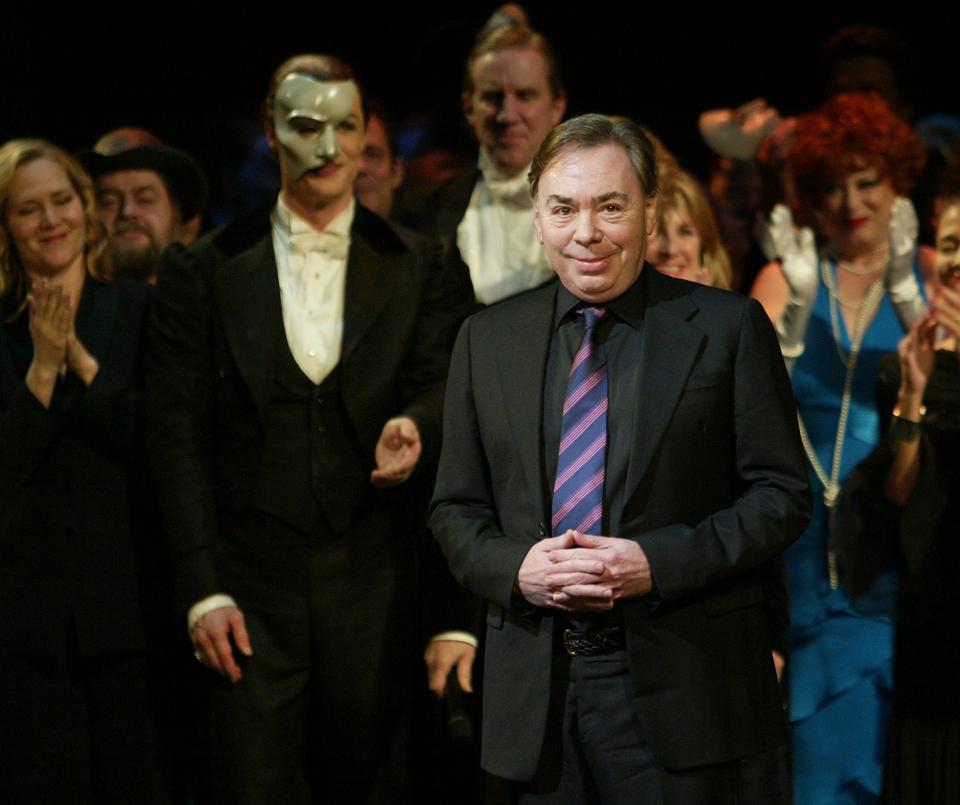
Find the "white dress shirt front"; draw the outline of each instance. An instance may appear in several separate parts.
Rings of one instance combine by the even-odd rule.
[[[339,362],[343,328],[344,294],[351,227],[355,212],[355,200],[322,231],[318,231],[288,207],[280,196],[272,217],[272,235],[277,267],[284,327],[290,350],[298,366],[313,383],[320,384]]]
[[[477,301],[490,304],[542,284],[555,275],[537,239],[526,169],[514,178],[504,177],[482,150],[479,161],[481,176],[476,183],[464,216],[458,227],[457,242],[461,256],[469,269]]]

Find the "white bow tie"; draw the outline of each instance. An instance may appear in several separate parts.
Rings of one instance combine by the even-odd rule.
[[[307,257],[311,254],[322,254],[334,259],[346,259],[351,241],[348,235],[331,232],[304,231],[291,234],[289,241],[291,253]]]
[[[506,206],[513,206],[519,208],[530,208],[531,202],[528,183],[525,176],[521,175],[510,179],[494,179],[483,177],[492,199],[497,202]]]

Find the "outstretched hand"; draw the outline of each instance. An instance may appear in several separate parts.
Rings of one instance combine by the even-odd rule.
[[[371,483],[375,486],[383,488],[399,485],[411,476],[419,460],[422,449],[419,431],[413,419],[409,417],[397,417],[390,420],[385,424],[375,450],[376,467],[371,474]]]

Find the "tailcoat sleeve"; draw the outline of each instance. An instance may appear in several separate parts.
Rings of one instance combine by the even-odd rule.
[[[213,482],[214,442],[214,371],[209,330],[213,307],[212,275],[217,263],[213,247],[202,242],[190,250],[174,245],[165,252],[148,325],[147,369],[147,439],[149,456],[168,538],[177,572],[177,603],[184,610],[206,596],[223,591],[218,580],[214,558],[217,519]]]

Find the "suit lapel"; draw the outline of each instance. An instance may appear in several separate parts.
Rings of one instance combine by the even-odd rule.
[[[643,272],[647,275],[647,304],[641,329],[638,358],[639,392],[638,403],[635,409],[630,443],[631,447],[626,478],[626,501],[630,498],[646,471],[656,449],[664,435],[700,350],[706,334],[688,321],[698,309],[686,293],[677,294],[657,272],[648,265]]]
[[[497,355],[498,376],[508,423],[530,489],[538,492],[542,516],[546,517],[546,485],[542,453],[543,399],[546,363],[550,344],[556,286],[535,292],[536,304],[527,316],[512,319],[509,327],[502,330]]]
[[[279,285],[271,235],[269,234],[252,247],[224,265],[216,275],[215,286],[225,332],[234,359],[260,411],[264,410],[276,367],[276,353],[279,337],[283,329]]]
[[[392,295],[397,281],[397,272],[405,269],[398,260],[390,261],[376,247],[378,240],[373,231],[380,222],[369,220],[370,213],[357,204],[347,267],[344,307],[344,326],[341,350],[341,362],[346,364]]]

